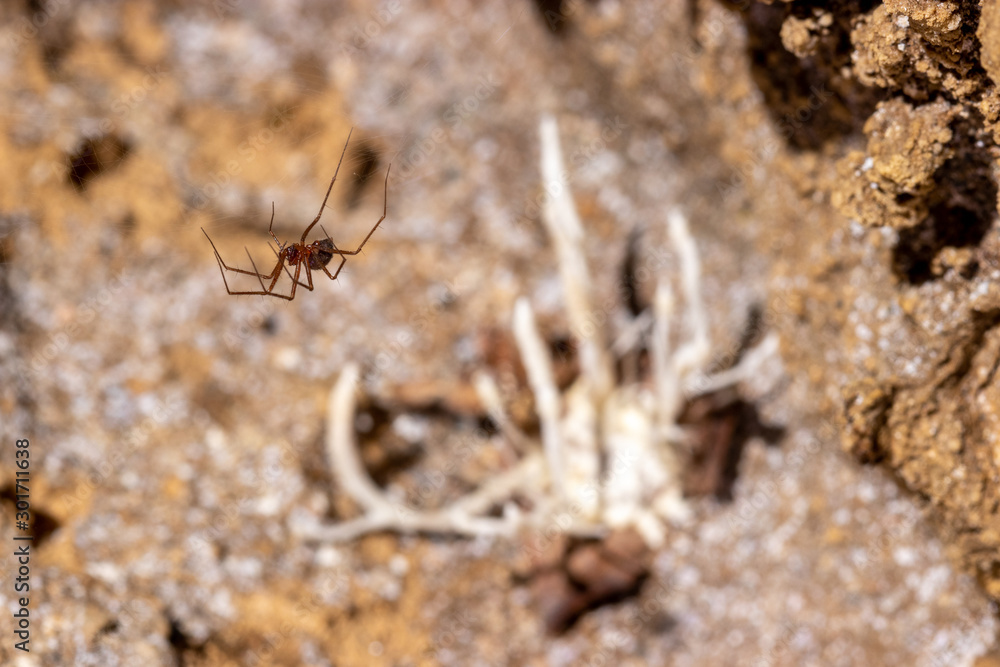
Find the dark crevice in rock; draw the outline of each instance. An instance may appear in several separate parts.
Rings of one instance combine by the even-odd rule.
[[[898,279],[918,286],[940,275],[941,271],[933,265],[943,248],[976,248],[992,226],[995,219],[998,188],[993,176],[993,162],[988,148],[982,140],[981,123],[976,119],[960,122],[955,130],[955,154],[934,173],[935,191],[928,197],[930,214],[925,221],[911,228],[902,230],[893,253],[893,270]],[[975,273],[976,263],[971,263],[963,269],[967,278]]]
[[[869,10],[874,3],[867,2],[819,3],[814,6],[831,13],[834,19],[827,36],[821,40],[815,55],[801,58],[783,47],[781,36],[782,24],[793,13],[809,13],[815,7],[810,3],[796,3],[793,8],[783,3],[769,5],[754,3],[742,13],[747,29],[752,75],[762,93],[773,120],[788,146],[802,150],[817,150],[825,144],[860,132],[862,125],[885,95],[841,74],[842,68],[850,66],[850,30],[852,17]]]

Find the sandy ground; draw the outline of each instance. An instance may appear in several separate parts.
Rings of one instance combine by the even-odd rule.
[[[261,1],[68,3],[55,0],[0,8],[0,154],[0,508],[2,512],[0,663],[19,665],[950,665],[987,664],[996,640],[1000,536],[996,444],[997,252],[992,24],[995,8],[932,11],[931,3],[837,3],[823,12],[807,3],[634,2],[493,3],[388,1],[381,4]],[[538,420],[510,331],[514,302],[529,297],[565,388],[579,368],[552,243],[540,221],[539,118],[557,117],[598,304],[609,303],[609,338],[650,301],[656,276],[637,270],[630,304],[617,291],[632,247],[640,268],[676,258],[666,239],[666,210],[682,207],[701,254],[714,361],[731,361],[747,331],[780,336],[771,382],[739,388],[745,410],[693,419],[700,444],[683,476],[691,518],[668,526],[665,545],[638,556],[638,574],[562,628],[551,621],[591,579],[552,589],[598,541],[557,539],[544,557],[525,557],[533,539],[377,534],[342,545],[307,539],[295,528],[307,522],[342,523],[360,510],[336,482],[324,452],[329,391],[347,362],[363,368],[357,425],[363,460],[377,483],[416,508],[441,507],[514,466],[523,453],[491,425],[470,386],[476,370],[494,372],[513,420],[537,445]],[[386,221],[334,284],[323,277],[293,300],[227,295],[202,226],[233,265],[270,265],[268,219],[281,241],[295,240],[315,215],[352,127],[354,133],[322,223],[342,248],[358,244],[383,211],[383,176],[391,162]],[[31,442],[30,654],[16,649],[15,457],[19,437]]]

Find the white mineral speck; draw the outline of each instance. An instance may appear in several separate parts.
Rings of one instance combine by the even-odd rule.
[[[393,420],[392,425],[393,431],[402,438],[411,444],[420,442],[428,436],[428,430],[429,426],[426,420],[409,414],[402,414]]]
[[[325,545],[316,552],[315,559],[316,566],[325,567],[333,567],[338,565],[343,561],[343,557],[339,549],[329,545]]]
[[[289,347],[284,347],[277,352],[275,356],[275,364],[281,369],[287,371],[295,370],[301,364],[302,358],[302,354],[297,348]]]
[[[400,554],[396,554],[389,560],[389,569],[395,576],[400,577],[404,576],[409,570],[409,562],[406,557]]]
[[[902,567],[912,566],[916,561],[916,553],[912,548],[906,547],[898,547],[893,552],[893,558],[896,564]]]

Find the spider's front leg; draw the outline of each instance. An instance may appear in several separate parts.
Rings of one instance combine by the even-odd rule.
[[[300,265],[297,269],[295,277],[293,280],[297,285],[302,286],[311,291],[313,291],[314,287],[312,279],[310,267],[307,264],[305,267],[305,271],[307,279],[307,283],[303,283],[302,281],[298,279]],[[295,285],[293,285],[293,294],[294,292]]]
[[[297,287],[300,283],[299,278],[302,267],[302,262],[296,265],[296,270],[294,275],[290,293],[287,297],[285,295],[275,294],[275,295],[290,301],[294,299]],[[312,290],[311,281],[311,276],[309,279],[309,289]],[[307,266],[307,276],[309,275]]]
[[[269,233],[272,237],[278,246],[280,250],[284,250],[284,246],[276,237],[273,232],[273,224],[275,213],[275,206],[272,200],[272,214],[269,225]]]
[[[391,163],[387,170],[384,185],[384,199],[383,214],[371,229],[358,247],[353,250],[335,250],[336,253],[343,256],[350,255],[356,255],[360,253],[365,245],[387,216],[387,187],[389,175],[391,168]]]
[[[248,271],[229,266],[225,263],[211,239],[202,228],[211,245],[217,261],[227,294],[232,295],[272,295],[274,287],[280,274],[280,269],[284,266],[285,252],[279,254],[277,263],[271,273],[266,275],[262,274],[258,271],[254,261],[247,249],[247,254],[255,271]],[[226,270],[257,277],[262,290],[255,290],[233,291],[228,285],[228,281],[226,277]],[[270,286],[265,287],[264,282],[265,278],[270,280]]]
[[[302,282],[292,275],[292,274],[285,265],[284,262],[281,262],[283,268],[285,272],[292,281],[297,284],[312,290],[311,274],[307,265],[306,267],[308,281],[308,285]],[[282,253],[286,253],[284,248],[280,253],[269,245],[269,246],[278,258],[281,260]],[[298,274],[298,270],[297,268],[296,277]]]

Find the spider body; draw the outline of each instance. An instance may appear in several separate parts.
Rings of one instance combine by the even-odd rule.
[[[326,237],[307,244],[306,239],[313,228],[319,222],[340,169],[350,138],[350,132],[341,157],[318,214],[302,233],[300,241],[289,245],[281,243],[273,233],[274,209],[272,203],[272,215],[268,231],[278,246],[277,250],[272,249],[275,253],[277,262],[269,274],[263,274],[258,271],[251,255],[246,251],[254,270],[250,271],[230,267],[225,263],[208,234],[202,229],[212,246],[228,295],[266,295],[293,301],[298,285],[313,291],[312,271],[322,271],[332,280],[336,279],[348,256],[359,254],[368,240],[386,217],[387,211],[387,187],[389,172],[388,168],[385,181],[383,214],[358,247],[353,250],[340,250],[321,226]],[[249,291],[232,291],[228,286],[226,271],[258,277],[261,289]],[[274,291],[282,270],[292,279],[290,293],[286,295]],[[327,267],[337,254],[342,258],[335,272],[331,274]],[[306,282],[299,280],[304,267]],[[287,268],[294,267],[294,273]]]
[[[313,242],[301,249],[296,246],[289,247],[289,253],[287,259],[287,263],[293,267],[303,261],[308,261],[309,268],[312,270],[320,270],[328,265],[336,253],[337,255],[337,250],[331,239],[325,238]]]

